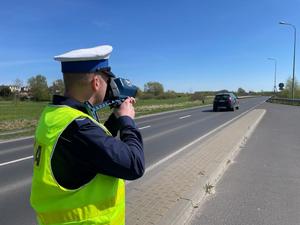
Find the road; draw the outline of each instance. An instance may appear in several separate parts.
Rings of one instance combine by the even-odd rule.
[[[209,197],[199,210],[195,212],[193,219],[190,225],[242,225],[291,225],[300,223],[300,140],[299,136],[300,132],[300,107],[273,104],[266,103],[260,106],[266,109],[267,113],[256,129],[254,133],[233,163],[219,182],[216,187],[216,194]]]
[[[136,120],[137,124],[141,131],[144,140],[146,164],[147,168],[155,163],[159,163],[164,158],[196,139],[215,129],[228,121],[257,106],[264,102],[268,98],[264,97],[254,98],[240,100],[240,110],[233,112],[212,112],[211,106],[197,108],[181,111],[166,113],[140,118]],[[15,224],[30,225],[35,224],[34,214],[29,204],[30,187],[32,171],[32,151],[33,139],[20,140],[22,141],[4,143],[0,144],[0,210],[1,214],[0,221],[0,225],[10,225]]]

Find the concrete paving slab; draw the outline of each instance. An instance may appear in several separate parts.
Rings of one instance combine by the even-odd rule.
[[[205,140],[189,146],[189,150],[175,159],[171,159],[166,164],[157,168],[158,172],[152,171],[139,180],[130,184],[132,188],[127,192],[126,221],[126,225],[148,225],[152,224],[161,225],[173,224],[183,225],[188,219],[195,208],[199,207],[201,201],[208,193],[212,191],[215,184],[228,166],[233,160],[235,156],[250,136],[257,125],[264,115],[266,110],[260,109],[255,109],[245,115],[215,134],[212,135]]]

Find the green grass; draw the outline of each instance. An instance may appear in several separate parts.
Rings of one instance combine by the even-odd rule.
[[[182,98],[166,99],[159,100],[157,99],[153,99],[138,101],[136,105],[135,104],[136,115],[138,116],[155,113],[166,111],[181,109],[204,105],[203,104],[201,100],[193,101],[189,101],[188,97],[180,97]],[[210,104],[212,101],[212,99],[208,99],[203,103],[206,104]]]
[[[47,102],[33,102],[27,101],[29,102],[15,101],[1,101],[0,104],[0,122],[5,121],[22,119],[26,119],[30,120],[34,119],[38,119],[41,113],[43,108],[49,103]]]
[[[43,109],[49,102],[35,102],[27,101],[29,102],[13,101],[0,101],[0,139],[6,139],[24,136],[33,135],[37,122],[41,113]],[[203,105],[202,101],[189,101],[188,97],[180,97],[182,98],[166,99],[157,99],[137,100],[135,107],[136,117],[144,115],[149,114],[167,111],[187,108],[199,106]],[[101,110],[99,114],[102,122],[108,117],[111,112],[112,111],[108,108]],[[207,99],[204,104],[210,104],[212,101],[212,99]],[[16,134],[10,134],[15,131],[19,133]]]
[[[136,117],[138,117],[144,115],[162,112],[187,108],[200,106],[203,105],[202,101],[198,100],[199,101],[189,101],[189,97],[180,97],[182,98],[166,99],[156,99],[138,100],[134,107],[135,107]],[[107,108],[105,109],[100,111],[99,115],[101,119],[102,122],[104,122],[106,118],[107,118],[111,111]],[[212,102],[212,98],[207,98],[207,100],[205,100],[204,105],[213,103]]]
[[[36,126],[39,117],[43,109],[49,102],[32,102],[10,101],[0,101],[0,139],[7,138],[14,135],[9,134],[8,136],[3,134],[8,133],[14,131],[27,130],[23,132],[27,134],[19,133],[15,135],[17,136],[27,135],[29,129],[33,130],[28,133],[33,133],[33,131]]]

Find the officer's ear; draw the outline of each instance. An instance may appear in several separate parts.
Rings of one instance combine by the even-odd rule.
[[[100,76],[96,74],[93,74],[91,82],[91,87],[93,91],[97,91],[103,86],[102,82],[104,81],[102,81]]]

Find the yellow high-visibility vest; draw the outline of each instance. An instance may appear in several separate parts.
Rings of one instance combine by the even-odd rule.
[[[61,134],[71,122],[78,118],[89,118],[109,135],[111,135],[109,131],[101,124],[88,115],[80,111],[67,106],[59,106],[49,105],[44,110],[39,121],[35,135],[34,154],[34,167],[30,201],[32,206],[36,213],[39,225],[93,225],[97,224],[106,225],[125,225],[125,187],[124,180],[109,176],[98,174],[88,183],[77,189],[73,190],[66,189],[58,184],[53,175],[51,167],[51,158],[56,144]]]

